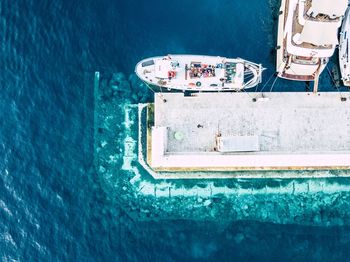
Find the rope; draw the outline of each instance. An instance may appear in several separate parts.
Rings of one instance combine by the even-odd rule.
[[[248,95],[249,97],[253,99],[255,97],[252,97],[243,87],[242,91]]]
[[[279,77],[276,77],[271,87],[269,92],[271,92],[278,78]]]
[[[275,74],[274,72],[269,78],[268,80],[264,85],[261,90],[261,93],[263,91],[266,86],[270,81],[271,79]],[[257,85],[255,92],[257,92],[257,90],[258,86]]]
[[[331,78],[334,85],[338,91],[340,95],[341,99],[343,97],[342,94],[342,93],[339,88],[336,84],[334,79],[327,65],[326,67],[327,71],[330,77]]]
[[[158,95],[163,101],[165,100],[162,92],[162,87],[160,87],[161,93],[157,92],[156,93],[148,83],[144,82],[149,89],[154,93]]]

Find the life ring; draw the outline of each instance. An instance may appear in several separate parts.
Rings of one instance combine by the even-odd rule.
[[[200,87],[201,86],[201,82],[199,81],[197,81],[196,84],[197,87]]]

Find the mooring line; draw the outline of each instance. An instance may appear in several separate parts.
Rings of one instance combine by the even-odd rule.
[[[326,67],[327,71],[330,77],[331,78],[334,85],[338,91],[340,95],[341,100],[343,97],[342,93],[339,88],[336,84],[334,79],[327,65]]]

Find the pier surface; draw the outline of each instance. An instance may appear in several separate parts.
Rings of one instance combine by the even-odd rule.
[[[221,170],[225,171],[244,170],[335,169],[350,169],[350,95],[346,92],[341,100],[340,93],[267,93],[263,95],[259,93],[198,93],[187,96],[181,93],[173,93],[155,94],[154,113],[154,124],[149,135],[148,163],[154,170],[165,171],[172,171]],[[259,150],[250,152],[218,152],[217,137],[225,137],[246,140],[247,136],[257,138]]]

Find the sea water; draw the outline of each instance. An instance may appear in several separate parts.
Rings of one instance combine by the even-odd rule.
[[[250,261],[307,260],[348,261],[350,241],[348,223],[331,226],[318,226],[288,223],[265,222],[250,219],[205,221],[197,220],[156,220],[145,222],[134,220],[106,189],[114,178],[99,176],[94,167],[94,91],[93,84],[95,71],[122,72],[127,80],[132,73],[134,66],[139,60],[151,56],[175,53],[188,53],[239,57],[263,64],[267,69],[264,73],[264,82],[257,89],[267,91],[306,91],[305,83],[296,83],[277,79],[274,86],[265,83],[274,72],[278,0],[204,0],[200,1],[188,0],[171,1],[151,0],[113,1],[109,0],[93,1],[2,0],[0,4],[1,53],[0,146],[0,256],[2,261],[222,261],[243,260]],[[132,93],[120,97],[120,104],[152,101],[152,92],[145,90],[136,94]],[[333,91],[332,80],[326,70],[322,75],[320,90]],[[265,203],[273,217],[273,208],[266,197],[261,203]],[[332,209],[324,209],[324,213],[337,212]],[[338,204],[340,199],[330,199]],[[331,61],[329,69],[336,64]],[[121,160],[115,164],[123,166]]]

